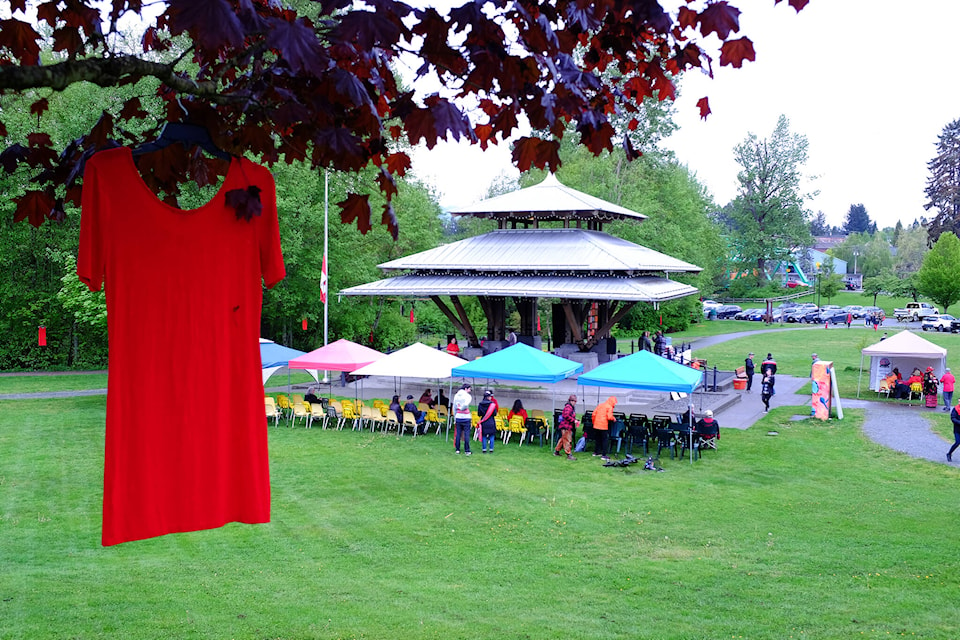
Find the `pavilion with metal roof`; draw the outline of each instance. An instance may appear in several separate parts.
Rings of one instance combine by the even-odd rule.
[[[506,339],[506,298],[512,296],[520,316],[519,338],[526,343],[537,344],[537,299],[554,299],[553,332],[557,342],[574,343],[581,352],[594,349],[636,302],[658,304],[698,293],[695,287],[670,279],[671,274],[699,273],[700,267],[602,232],[602,222],[625,219],[644,220],[645,216],[561,185],[552,174],[542,183],[457,210],[454,215],[472,215],[497,219],[501,229],[377,265],[392,277],[342,290],[339,294],[405,298],[430,298],[474,348],[479,347],[480,339],[459,298],[476,295],[487,319],[486,343],[495,344]],[[536,228],[543,221],[562,221],[565,228]],[[518,223],[528,228],[516,228]]]

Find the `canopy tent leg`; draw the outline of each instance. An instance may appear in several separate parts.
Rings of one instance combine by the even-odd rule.
[[[862,374],[863,355],[861,351],[861,356],[859,372],[858,378],[857,397],[859,400],[860,394]]]

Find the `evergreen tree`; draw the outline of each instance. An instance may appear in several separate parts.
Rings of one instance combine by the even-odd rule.
[[[928,244],[932,245],[945,231],[960,232],[960,118],[944,127],[937,145],[937,155],[927,164],[930,174],[925,192],[928,201],[924,206],[925,210],[936,209],[938,213],[928,228]]]
[[[875,226],[872,222],[863,203],[851,205],[846,216],[844,224],[844,229],[846,233],[871,233],[875,230]]]

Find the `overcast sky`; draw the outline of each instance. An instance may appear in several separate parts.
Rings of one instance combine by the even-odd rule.
[[[721,206],[735,196],[737,167],[732,151],[751,131],[762,138],[770,136],[780,114],[788,116],[791,130],[809,139],[809,157],[805,173],[819,177],[806,187],[821,193],[807,205],[814,212],[822,210],[830,223],[840,225],[851,204],[862,203],[881,228],[932,214],[923,210],[928,161],[934,156],[937,137],[945,125],[960,117],[960,84],[956,70],[957,42],[955,31],[960,23],[960,0],[813,0],[798,15],[785,1],[773,8],[773,0],[741,0],[741,32],[753,39],[758,60],[739,69],[721,68],[713,80],[692,71],[683,78],[675,121],[681,128],[664,144],[697,174]],[[482,198],[492,180],[503,171],[518,175],[511,166],[507,147],[486,151],[452,144],[415,152],[414,172],[436,188],[445,207],[464,205]],[[702,122],[695,101],[708,95],[713,113]]]

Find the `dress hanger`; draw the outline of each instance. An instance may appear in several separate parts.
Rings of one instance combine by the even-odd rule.
[[[156,140],[138,146],[132,149],[132,155],[136,157],[166,148],[172,144],[180,143],[186,147],[197,146],[219,159],[230,160],[235,156],[218,147],[213,141],[207,128],[197,124],[181,122],[169,122],[164,125],[159,136]]]

